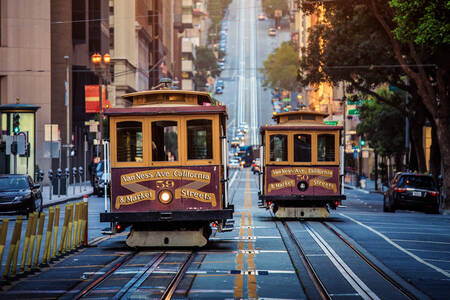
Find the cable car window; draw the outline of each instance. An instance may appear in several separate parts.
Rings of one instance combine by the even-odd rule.
[[[271,135],[270,138],[270,161],[287,161],[288,159],[287,144],[288,144],[287,135]]]
[[[188,159],[212,159],[212,120],[188,120],[187,123],[187,142],[188,150],[187,148],[188,155]]]
[[[178,129],[176,121],[157,121],[152,123],[152,161],[178,161]]]
[[[317,138],[317,160],[320,161],[335,161],[335,136],[332,134],[320,134]]]
[[[116,126],[117,138],[117,162],[141,162],[143,159],[143,145],[142,126],[142,122],[128,121],[118,122]]]
[[[311,135],[307,134],[295,134],[294,137],[294,161],[297,162],[311,162]]]

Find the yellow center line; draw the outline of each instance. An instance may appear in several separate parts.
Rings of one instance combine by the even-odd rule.
[[[247,289],[248,291],[248,298],[252,298],[257,299],[257,292],[256,273],[253,273],[248,275]],[[254,271],[256,270],[254,258],[255,258],[255,254],[253,253],[249,253],[247,259],[248,270],[250,271]],[[248,236],[253,236],[253,229],[251,228],[252,224],[252,215],[249,211],[247,220],[248,224]],[[247,243],[248,250],[255,250],[254,245],[254,243]]]
[[[235,275],[234,296],[236,298],[242,298],[243,296],[243,288],[244,280],[243,275],[239,274],[240,275]],[[236,266],[237,270],[243,270],[244,268],[244,254],[240,251],[236,257]],[[246,214],[244,211],[241,216],[241,224],[240,222],[241,227],[240,229],[239,236],[242,237],[244,236],[244,227],[246,218]],[[243,241],[240,241],[238,245],[238,250],[245,250],[244,249],[244,245]]]

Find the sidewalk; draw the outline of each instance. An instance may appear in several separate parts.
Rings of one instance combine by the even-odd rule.
[[[344,187],[346,188],[353,189],[357,189],[364,192],[369,193],[374,193],[383,194],[387,189],[387,187],[383,185],[382,184],[378,186],[378,190],[375,189],[375,181],[368,178],[363,178],[366,180],[359,186],[357,186],[356,178],[355,176],[351,176],[351,174],[347,174],[344,183]]]
[[[82,183],[70,184],[67,191],[67,194],[61,194],[59,197],[58,194],[54,194],[50,195],[50,185],[41,186],[41,191],[43,199],[43,207],[47,207],[58,204],[67,202],[73,200],[83,198],[84,195],[91,195],[93,192],[93,188],[89,181]],[[50,198],[51,195],[51,200]]]

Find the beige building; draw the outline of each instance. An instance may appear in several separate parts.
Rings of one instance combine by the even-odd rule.
[[[51,57],[50,0],[35,1],[19,0],[0,0],[0,105],[16,103],[16,98],[20,98],[20,103],[40,106],[36,116],[36,162],[41,169],[48,169],[51,161],[42,158],[42,142],[44,138],[44,124],[51,123]],[[18,156],[18,174],[27,172],[25,158]],[[6,120],[2,120],[2,131],[6,130]],[[28,173],[32,173],[33,166],[29,166]]]

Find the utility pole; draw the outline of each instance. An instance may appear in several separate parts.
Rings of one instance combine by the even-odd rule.
[[[70,86],[69,75],[70,77],[69,70],[69,56],[64,56],[64,58],[66,62],[66,72],[65,91],[65,95],[66,117],[66,155],[66,168],[70,168],[70,151],[71,149],[69,145],[71,144],[70,141]],[[68,195],[68,189],[70,178],[70,174],[68,179],[67,177],[66,180],[66,192]]]

